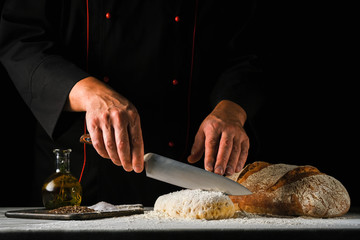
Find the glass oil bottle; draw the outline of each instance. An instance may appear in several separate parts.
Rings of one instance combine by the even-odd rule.
[[[56,158],[56,172],[47,179],[43,185],[42,190],[42,199],[44,207],[48,209],[53,209],[58,208],[64,206],[72,206],[81,204],[82,196],[82,188],[79,182],[70,172],[70,157],[71,149],[63,150],[58,149],[54,149],[53,152]]]

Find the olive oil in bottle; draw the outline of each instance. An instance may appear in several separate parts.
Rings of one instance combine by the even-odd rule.
[[[70,172],[70,157],[71,149],[64,150],[56,149],[53,151],[56,157],[56,172],[47,179],[43,185],[42,190],[42,197],[43,205],[48,209],[52,209],[64,206],[69,206],[80,205],[82,198],[82,188],[79,182]]]

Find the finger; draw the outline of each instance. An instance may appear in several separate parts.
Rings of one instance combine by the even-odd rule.
[[[239,138],[238,137],[234,137],[232,149],[227,166],[225,172],[228,175],[233,175],[236,170],[237,164],[239,160],[241,148],[241,143]]]
[[[107,153],[114,164],[118,166],[121,166],[121,162],[117,151],[114,133],[114,129],[110,127],[107,126],[102,129],[103,133],[103,137],[105,146]]]
[[[130,146],[128,128],[127,124],[123,122],[117,129],[116,127],[116,140],[117,152],[119,156],[122,165],[125,170],[129,172],[133,170],[131,162]]]
[[[219,143],[220,135],[214,131],[210,130],[208,130],[204,132],[205,136],[205,157],[204,161],[205,169],[209,171],[213,171],[214,170],[214,166],[217,154],[218,147]]]
[[[91,136],[92,144],[95,149],[101,157],[105,158],[110,159],[110,156],[109,156],[105,147],[103,135],[101,130],[99,129],[88,129],[90,136]]]
[[[94,148],[101,157],[106,158],[110,158],[108,154],[107,153],[104,143],[103,135],[100,126],[99,128],[99,123],[98,119],[94,118],[89,114],[87,112],[86,117],[86,125],[90,135],[91,136],[92,144]]]
[[[241,145],[241,150],[239,158],[235,172],[240,172],[244,166],[248,156],[248,153],[250,145],[249,139],[247,139],[243,141]]]
[[[117,158],[123,167],[126,171],[132,171],[130,152],[129,137],[127,129],[129,124],[127,115],[123,112],[119,111],[113,111],[111,114],[111,121],[114,131],[114,136]]]
[[[215,165],[215,169],[214,171],[216,174],[223,175],[224,173],[231,154],[231,152],[233,145],[233,136],[226,132],[223,132],[221,136],[218,152],[217,159]]]
[[[194,143],[191,150],[191,154],[188,158],[188,162],[193,163],[199,161],[204,153],[205,149],[205,137],[204,133],[202,129],[201,130],[200,128],[195,137]]]
[[[131,141],[131,148],[132,166],[135,172],[138,173],[142,172],[144,167],[144,147],[142,133],[141,127],[140,120],[137,120],[134,126],[130,126],[129,129]]]

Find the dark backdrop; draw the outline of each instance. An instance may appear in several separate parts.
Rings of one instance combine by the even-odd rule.
[[[359,199],[357,195],[358,153],[359,137],[358,96],[357,92],[359,76],[357,69],[359,65],[358,53],[355,49],[355,43],[360,41],[356,36],[355,15],[353,11],[356,7],[334,2],[325,4],[306,2],[286,2],[260,1],[252,26],[252,32],[256,37],[254,41],[263,71],[265,101],[259,112],[253,121],[260,147],[256,160],[267,161],[273,163],[284,163],[316,166],[322,171],[340,180],[349,191],[352,201],[352,206],[359,206]],[[34,119],[1,66],[0,70],[2,115],[2,149],[0,181],[2,185],[0,206],[27,206],[27,198],[30,194],[31,172],[33,157],[32,151]]]

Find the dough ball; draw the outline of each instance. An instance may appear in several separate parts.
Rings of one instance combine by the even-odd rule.
[[[214,219],[220,219],[231,218],[235,212],[235,208],[232,202],[228,196],[220,192],[197,190],[190,190],[188,189],[175,192],[160,196],[156,201],[154,207],[155,211],[163,213],[169,217],[180,218],[201,219],[205,219],[209,220]]]

